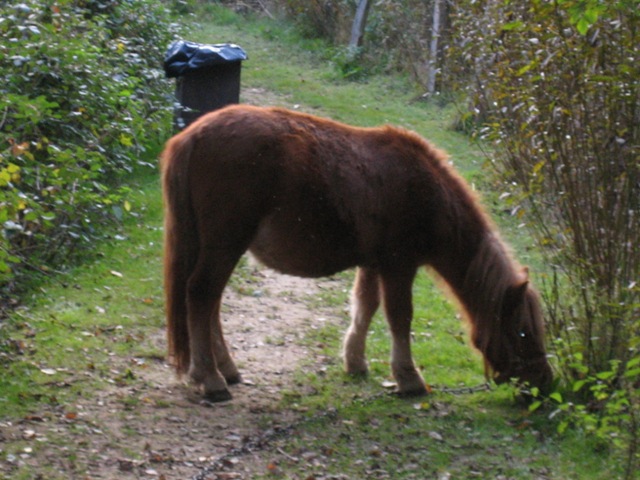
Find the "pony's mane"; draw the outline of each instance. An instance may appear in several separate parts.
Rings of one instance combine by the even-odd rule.
[[[505,296],[509,289],[522,283],[526,278],[522,267],[514,258],[510,247],[501,238],[496,227],[482,206],[477,193],[472,190],[449,162],[447,154],[413,131],[387,126],[386,128],[401,135],[405,143],[410,143],[415,149],[425,153],[422,157],[440,171],[439,180],[447,183],[447,188],[443,191],[450,195],[447,202],[449,214],[460,227],[452,240],[461,255],[465,250],[472,255],[463,278],[444,278],[445,282],[454,281],[448,286],[454,293],[465,312],[473,333],[478,333],[480,340],[478,348],[484,352],[492,336],[501,335],[501,310],[504,304]]]
[[[481,344],[476,346],[483,351],[491,335],[496,335],[500,330],[500,312],[506,292],[512,287],[522,280],[522,270],[520,266],[512,257],[510,249],[501,239],[495,231],[489,231],[483,238],[474,257],[469,266],[460,293],[460,298],[467,313],[468,319],[474,332],[483,332]]]

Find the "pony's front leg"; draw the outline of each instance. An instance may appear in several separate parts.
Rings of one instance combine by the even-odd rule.
[[[379,277],[376,271],[364,268],[358,268],[352,292],[351,317],[351,324],[345,335],[343,347],[344,366],[347,373],[354,375],[365,375],[368,370],[365,353],[367,333],[374,314],[378,308],[380,303],[379,284]]]
[[[392,349],[391,362],[392,372],[398,386],[398,393],[402,395],[423,395],[427,393],[425,382],[416,368],[412,358],[411,349],[411,325],[413,312],[412,299],[412,287],[415,276],[416,270],[387,273],[382,275],[381,282],[386,317],[392,334]]]

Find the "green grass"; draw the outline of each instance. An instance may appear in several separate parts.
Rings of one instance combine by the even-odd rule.
[[[90,253],[91,261],[54,277],[50,282],[41,285],[26,304],[18,309],[4,328],[4,334],[10,337],[13,348],[2,357],[3,373],[0,377],[0,417],[25,415],[37,408],[39,404],[62,404],[96,386],[108,378],[119,378],[118,373],[106,371],[106,358],[113,355],[131,358],[137,356],[164,356],[164,352],[145,347],[145,335],[151,326],[157,327],[163,324],[161,281],[159,277],[161,253],[161,205],[156,174],[141,175],[133,185],[130,199],[131,209],[120,230],[113,233],[112,240],[96,244]]]
[[[484,380],[481,357],[469,347],[465,327],[454,308],[427,273],[421,272],[415,285],[414,357],[435,393],[424,399],[402,399],[384,393],[383,383],[389,381],[389,336],[383,317],[376,316],[368,342],[371,375],[361,380],[344,375],[339,355],[344,326],[331,325],[311,332],[305,341],[316,357],[323,356],[322,367],[310,362],[298,371],[294,387],[283,395],[282,408],[298,411],[304,420],[292,436],[281,439],[260,454],[265,478],[342,478],[424,478],[619,479],[622,468],[612,450],[577,431],[558,436],[548,410],[531,414],[514,400],[513,391],[507,387],[469,394],[447,394],[440,387],[479,386]],[[111,241],[97,244],[87,263],[55,277],[38,289],[3,327],[2,336],[11,339],[0,359],[0,419],[17,419],[51,405],[62,407],[110,382],[128,382],[127,360],[162,356],[147,336],[163,324],[161,281],[161,206],[157,175],[150,173],[138,175],[132,183],[131,210]],[[243,92],[258,88],[280,105],[304,109],[357,125],[368,126],[391,122],[417,131],[451,154],[453,161],[469,181],[486,187],[482,156],[466,137],[447,129],[455,113],[452,109],[414,101],[417,91],[403,78],[371,76],[357,83],[345,81],[331,63],[331,55],[318,41],[302,41],[293,30],[276,23],[247,20],[210,5],[187,39],[207,43],[236,42],[250,54],[242,69]],[[489,207],[522,260],[535,262],[535,255],[527,250],[531,242],[503,210],[495,192],[488,192]],[[346,286],[313,301],[342,308],[347,300]],[[109,359],[122,358],[115,373]],[[133,397],[123,399],[125,406],[139,401]],[[343,274],[345,286],[353,274]],[[335,416],[322,414],[336,408]]]
[[[461,403],[458,399],[435,396],[426,404],[412,404],[408,401],[384,397],[371,402],[356,402],[340,410],[336,417],[311,421],[292,438],[278,446],[288,454],[271,461],[277,466],[282,478],[308,478],[312,475],[337,475],[343,472],[353,479],[376,478],[523,478],[555,478],[560,479],[617,478],[617,472],[607,468],[608,458],[605,453],[585,455],[583,439],[578,439],[583,446],[581,450],[566,451],[567,439],[546,438],[544,432],[514,420],[505,420],[504,415],[495,416],[487,400]],[[317,462],[311,466],[298,459],[315,458]],[[270,473],[260,478],[271,477]]]

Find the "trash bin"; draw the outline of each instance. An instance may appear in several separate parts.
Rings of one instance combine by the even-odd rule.
[[[233,44],[202,44],[180,40],[171,44],[165,56],[164,63],[164,70],[168,78],[176,77],[176,101],[174,109],[174,126],[178,131],[183,129],[203,114],[223,107],[227,105],[239,102],[241,62],[247,59],[247,53],[240,47]]]

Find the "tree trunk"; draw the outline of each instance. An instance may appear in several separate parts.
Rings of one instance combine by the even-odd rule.
[[[438,69],[438,44],[440,35],[441,23],[441,10],[440,8],[441,0],[433,0],[433,17],[431,37],[430,47],[429,64],[427,83],[427,92],[428,96],[432,96],[436,90],[436,81]]]
[[[349,45],[349,49],[355,49],[363,44],[364,35],[367,18],[370,6],[370,0],[360,0],[357,7],[356,13],[352,27],[351,35]]]

